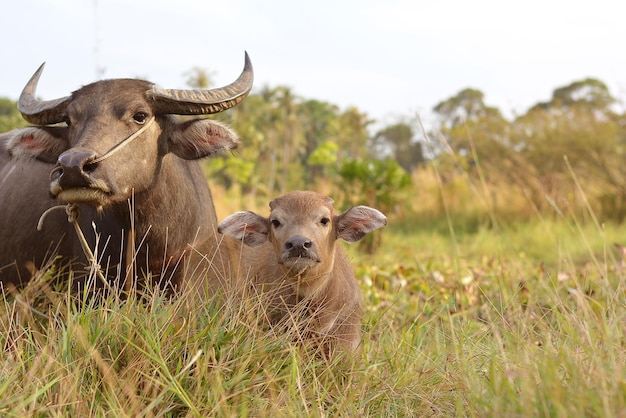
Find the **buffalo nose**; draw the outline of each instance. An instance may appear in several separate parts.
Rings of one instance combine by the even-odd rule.
[[[293,237],[286,241],[284,245],[284,249],[293,253],[298,254],[304,254],[312,248],[313,244],[311,240],[305,237],[297,235]]]
[[[62,188],[76,187],[86,187],[91,183],[89,175],[95,168],[96,164],[91,163],[96,157],[96,153],[90,150],[72,149],[61,154],[58,159],[58,164],[60,171],[59,182]]]

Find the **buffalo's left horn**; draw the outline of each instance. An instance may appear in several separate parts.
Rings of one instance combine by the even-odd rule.
[[[253,83],[253,69],[248,55],[246,51],[244,68],[238,79],[230,85],[220,88],[205,90],[201,89],[191,90],[186,90],[164,89],[153,87],[147,94],[155,100],[155,112],[163,114],[192,115],[212,114],[226,110],[235,106],[245,99],[252,87]]]
[[[45,64],[44,62],[27,83],[20,96],[18,103],[18,108],[25,120],[33,124],[40,125],[52,124],[62,122],[64,118],[64,113],[70,99],[70,96],[48,101],[40,101],[36,99],[36,91],[37,85]]]

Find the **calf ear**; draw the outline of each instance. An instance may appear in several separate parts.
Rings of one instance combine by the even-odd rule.
[[[240,144],[236,133],[226,126],[216,121],[207,119],[197,119],[178,124],[174,129],[170,136],[169,151],[183,159],[192,160],[206,157],[214,155],[236,148]]]
[[[269,220],[253,212],[247,211],[241,211],[233,214],[224,219],[218,226],[218,232],[224,234],[230,235],[242,241],[247,245],[253,247],[262,245],[269,241]]]
[[[19,157],[35,158],[42,161],[52,163],[56,162],[60,154],[69,149],[69,144],[67,140],[67,128],[55,127],[29,127],[10,131],[0,136],[0,146],[4,147],[11,156]]]
[[[383,213],[373,208],[366,206],[357,206],[349,209],[343,213],[335,217],[335,225],[337,237],[349,242],[354,242],[363,238],[366,234],[387,224],[387,219]]]

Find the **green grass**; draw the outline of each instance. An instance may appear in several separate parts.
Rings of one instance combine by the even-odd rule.
[[[383,245],[373,256],[360,253],[356,245],[349,247],[366,303],[362,352],[355,358],[340,356],[328,361],[294,342],[293,335],[273,332],[257,325],[258,307],[234,302],[194,304],[187,297],[169,300],[157,292],[148,291],[143,301],[107,296],[98,301],[67,294],[62,288],[52,290],[44,283],[35,283],[17,297],[6,295],[0,302],[0,416],[488,416],[613,417],[626,415],[626,283],[613,242],[626,243],[626,228],[610,225],[600,227],[561,220],[542,220],[513,227],[480,228],[473,233],[442,234],[422,225],[391,226],[383,232]]]

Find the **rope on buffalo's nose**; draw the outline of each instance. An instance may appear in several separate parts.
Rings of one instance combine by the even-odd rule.
[[[68,203],[70,204],[54,206],[48,209],[41,215],[37,225],[38,230],[42,229],[45,217],[52,211],[61,208],[65,208],[68,218],[68,222],[72,223],[74,227],[84,253],[91,265],[95,270],[98,277],[106,287],[111,288],[101,271],[100,266],[90,248],[78,223],[79,209],[77,205],[73,203]],[[152,116],[141,128],[114,146],[101,156],[89,162],[89,164],[94,164],[102,161],[119,151],[144,132],[154,121],[156,117]]]
[[[140,129],[135,132],[114,146],[108,151],[103,155],[93,160],[89,161],[89,164],[94,164],[102,161],[121,150],[125,146],[129,144],[130,142],[136,138],[142,133],[152,124],[155,119],[153,115]]]
[[[37,225],[37,230],[41,230],[43,227],[43,223],[46,216],[53,210],[64,208],[68,217],[68,222],[72,223],[74,227],[84,253],[90,264],[94,269],[98,277],[106,288],[110,289],[110,285],[106,280],[94,255],[78,223],[79,212],[79,208],[75,203],[70,203],[66,205],[60,205],[54,206],[46,210],[41,216]]]
[[[67,214],[67,221],[73,225],[79,240],[85,256],[91,265],[95,270],[98,277],[101,280],[105,287],[110,288],[109,284],[104,277],[100,269],[100,265],[96,259],[78,223],[78,217],[80,214],[78,207],[75,203],[69,203],[66,205],[60,205],[49,208],[39,217],[39,222],[37,222],[37,230],[41,232],[44,220],[48,214],[54,210],[59,209],[64,207]],[[143,126],[114,146],[101,156],[89,162],[89,164],[95,164],[108,158],[123,148],[149,128],[155,120],[153,115]]]

